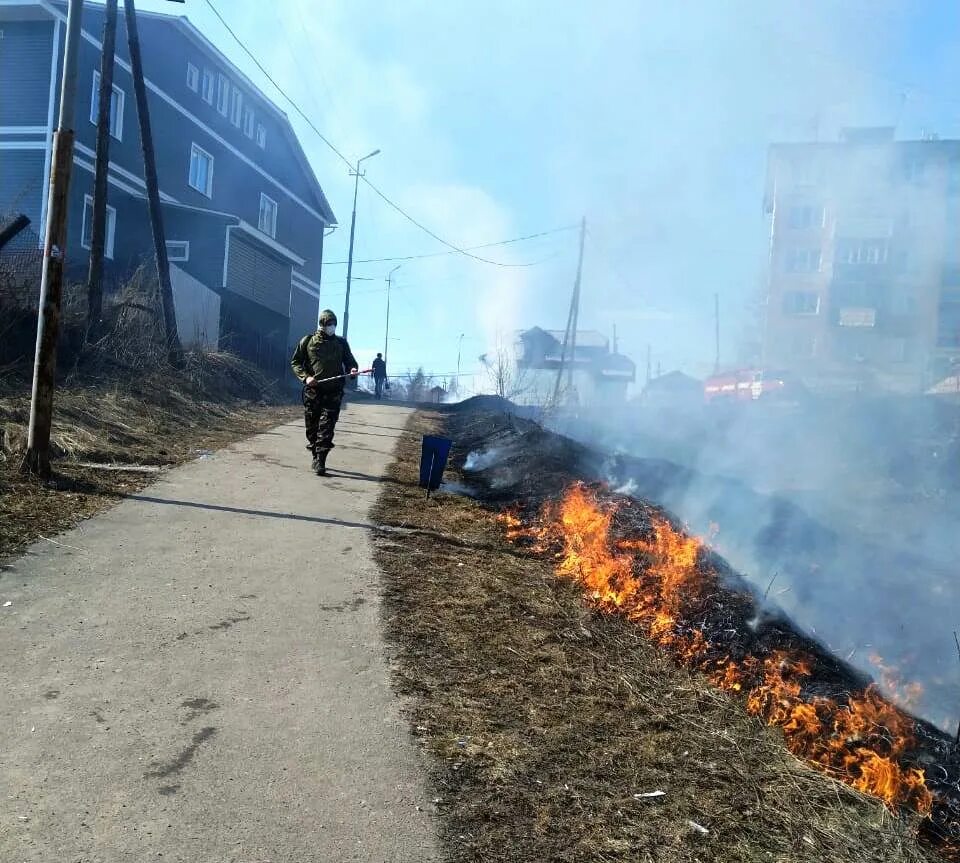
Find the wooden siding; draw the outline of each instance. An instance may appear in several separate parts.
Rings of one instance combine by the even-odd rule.
[[[5,149],[0,152],[0,214],[25,213],[31,220],[31,227],[38,232],[40,227],[43,184],[44,150],[40,149],[27,149],[21,150]]]
[[[0,43],[0,82],[3,82],[4,91],[0,101],[0,126],[46,126],[49,95],[53,32],[54,26],[52,21],[3,21],[4,38]]]
[[[229,291],[259,304],[286,317],[289,311],[291,282],[291,265],[268,254],[244,238],[237,231],[233,231],[229,244],[227,287]]]
[[[302,336],[315,331],[317,327],[317,321],[320,309],[318,297],[312,294],[301,290],[294,286],[291,292],[290,303],[290,326],[288,342],[288,348],[291,352]]]

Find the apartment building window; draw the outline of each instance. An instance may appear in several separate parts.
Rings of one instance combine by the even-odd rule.
[[[229,108],[230,83],[226,76],[222,74],[218,74],[217,79],[217,109],[222,116],[227,116]]]
[[[202,75],[201,96],[208,104],[212,105],[214,101],[215,85],[214,73],[210,70],[205,68]]]
[[[889,340],[888,347],[890,361],[896,363],[903,363],[910,362],[914,357],[914,341],[905,337],[896,337]]]
[[[788,227],[792,229],[806,229],[822,227],[823,223],[824,211],[822,207],[816,207],[812,205],[796,205],[789,208],[787,221]]]
[[[214,157],[197,145],[192,144],[189,174],[189,185],[196,190],[208,197],[212,197],[212,183],[214,164]]]
[[[918,310],[918,304],[916,296],[913,293],[897,291],[891,295],[888,302],[888,307],[891,314],[899,316],[911,316],[916,314]]]
[[[242,92],[234,86],[231,96],[231,106],[230,117],[232,124],[239,128],[242,121]]]
[[[266,131],[263,124],[257,124],[256,135],[256,142],[261,148],[265,148]]]
[[[110,106],[110,135],[118,140],[122,140],[123,121],[125,94],[122,89],[114,85],[112,91]],[[96,126],[98,120],[99,98],[100,83],[101,79],[99,72],[93,71],[91,97],[90,122]]]
[[[956,159],[949,162],[947,166],[947,188],[948,194],[955,195],[960,195],[960,159]]]
[[[784,294],[783,310],[786,314],[799,315],[817,315],[819,312],[820,298],[818,293],[810,291],[789,291]]]
[[[904,162],[903,169],[903,174],[904,178],[908,183],[921,184],[924,180],[926,164],[922,157],[918,156],[911,156]]]
[[[859,265],[874,265],[885,264],[888,259],[888,244],[886,240],[859,239],[837,241],[836,260],[840,264]]]
[[[788,250],[785,260],[785,271],[791,273],[814,273],[819,271],[821,263],[821,251],[817,248],[796,248]]]
[[[811,359],[815,357],[816,353],[816,336],[808,334],[794,334],[790,340],[790,353],[793,359]]]
[[[277,202],[266,195],[261,193],[260,198],[259,221],[259,229],[270,236],[275,238],[277,226]]]
[[[83,248],[90,249],[92,244],[93,198],[89,195],[85,195],[81,235],[81,244]],[[104,248],[104,257],[112,260],[114,256],[114,248],[116,221],[116,209],[107,204],[106,211],[106,234]]]
[[[253,138],[254,134],[254,115],[253,110],[249,107],[245,107],[243,114],[243,130],[245,135],[249,138]]]
[[[199,88],[200,73],[198,67],[192,63],[187,63],[187,85],[190,90],[194,92],[197,92]]]

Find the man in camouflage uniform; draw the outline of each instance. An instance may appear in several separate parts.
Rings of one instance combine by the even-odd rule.
[[[321,476],[326,474],[326,457],[333,446],[334,429],[340,413],[346,375],[357,376],[358,364],[346,340],[336,335],[337,318],[329,308],[320,313],[318,331],[301,338],[291,360],[292,371],[304,385],[302,398],[305,410],[305,423],[308,446],[313,455],[313,470]]]

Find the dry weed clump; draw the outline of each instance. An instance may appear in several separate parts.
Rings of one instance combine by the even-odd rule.
[[[402,440],[376,513],[381,523],[415,529],[386,531],[377,539],[377,558],[384,572],[385,622],[393,649],[396,687],[407,697],[411,726],[428,754],[442,830],[451,861],[723,861],[842,861],[921,861],[934,859],[883,806],[807,768],[786,752],[781,739],[702,678],[673,665],[624,620],[588,609],[577,588],[556,578],[550,562],[506,545],[494,514],[469,498],[439,493],[427,501],[416,485],[420,433],[437,430],[440,415],[418,415]]]
[[[4,347],[11,352],[18,343],[20,354],[0,367],[0,555],[10,554],[41,536],[60,531],[116,500],[118,496],[145,485],[153,475],[143,467],[177,464],[197,454],[291,419],[295,414],[289,395],[259,369],[226,352],[188,352],[180,369],[169,366],[156,285],[141,269],[106,305],[103,324],[96,334],[86,333],[86,305],[81,290],[71,289],[66,297],[51,443],[55,477],[47,484],[20,475],[18,469],[26,447],[33,337],[37,314],[19,310],[15,326],[0,313],[1,326],[14,327]]]

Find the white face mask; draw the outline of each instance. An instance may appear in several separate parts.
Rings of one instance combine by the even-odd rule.
[[[336,330],[336,325],[328,325],[323,327],[323,331],[326,335],[331,336],[335,334]]]

